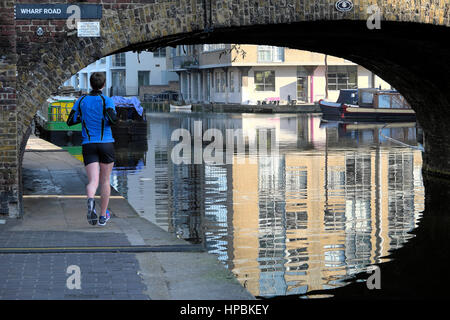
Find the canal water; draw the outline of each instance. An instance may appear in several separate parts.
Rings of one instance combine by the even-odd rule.
[[[366,272],[370,264],[388,261],[390,252],[401,247],[412,237],[410,233],[417,225],[424,207],[424,191],[421,173],[422,153],[415,123],[379,124],[343,124],[322,121],[319,114],[276,114],[148,113],[148,141],[130,143],[116,149],[117,162],[112,175],[112,184],[130,203],[140,215],[180,238],[203,246],[234,273],[241,284],[255,296],[268,297],[303,294],[316,290],[341,287],[357,273]],[[215,157],[223,146],[223,162],[195,161],[199,153],[209,154],[211,140],[216,144]],[[180,128],[184,128],[186,152],[191,145],[191,160],[179,164]],[[227,131],[243,137],[244,147],[226,148]],[[215,132],[214,140],[208,138],[206,132]]]

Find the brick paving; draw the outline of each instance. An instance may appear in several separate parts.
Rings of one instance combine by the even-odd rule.
[[[138,263],[134,254],[118,253],[88,253],[56,254],[51,253],[47,254],[0,254],[0,299],[4,300],[31,299],[45,300],[76,299],[99,299],[103,300],[118,299],[149,300],[148,296],[142,293],[146,288],[138,273]],[[66,284],[67,280],[73,273],[67,273],[67,268],[72,265],[80,267],[80,289],[69,289]]]
[[[0,254],[0,299],[8,300],[17,299],[49,299],[53,300],[64,299],[99,299],[103,300],[118,299],[149,300],[148,296],[142,293],[146,288],[139,275],[138,262],[134,254],[126,253],[51,253],[39,254],[35,253],[17,254]],[[125,235],[111,232],[101,233],[57,231],[5,231],[0,228],[0,247],[4,248],[60,246],[123,246],[130,245]],[[81,289],[69,289],[66,284],[67,280],[73,273],[67,273],[67,268],[72,265],[80,267],[81,279]]]

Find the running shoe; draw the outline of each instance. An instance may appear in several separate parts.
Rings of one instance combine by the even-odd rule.
[[[99,225],[102,226],[106,225],[106,223],[110,218],[110,212],[107,208],[106,212],[106,216],[104,216],[100,215],[98,222]]]
[[[88,209],[87,216],[88,223],[92,225],[96,225],[97,223],[97,216],[95,208],[95,202],[93,198],[89,198],[87,202]]]

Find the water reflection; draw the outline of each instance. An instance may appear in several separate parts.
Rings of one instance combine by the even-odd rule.
[[[314,290],[340,287],[352,275],[366,270],[369,264],[384,261],[390,250],[401,247],[411,236],[408,232],[414,229],[424,205],[424,193],[421,172],[421,152],[418,148],[415,123],[396,124],[388,126],[367,124],[363,125],[330,123],[321,122],[320,116],[310,115],[198,114],[166,114],[152,113],[147,115],[149,126],[148,150],[141,165],[115,168],[113,174],[113,186],[126,197],[139,214],[179,237],[194,243],[201,243],[233,272],[241,283],[254,295],[264,297],[304,293]],[[233,164],[219,165],[207,164],[175,165],[171,160],[171,151],[176,142],[169,140],[174,129],[187,128],[193,135],[194,121],[202,121],[203,132],[209,128],[226,129],[242,129],[250,133],[247,141],[257,139],[259,130],[266,129],[279,141],[279,154],[255,155],[235,151]]]

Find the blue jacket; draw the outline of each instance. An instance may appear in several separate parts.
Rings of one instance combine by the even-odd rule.
[[[76,101],[71,111],[74,119],[80,119],[82,124],[82,144],[95,143],[110,143],[115,141],[112,134],[111,125],[111,120],[106,112],[111,113],[111,108],[115,116],[115,106],[111,98],[105,96],[99,91],[92,91],[89,95],[83,96]],[[103,107],[103,102],[105,105],[105,110]]]

